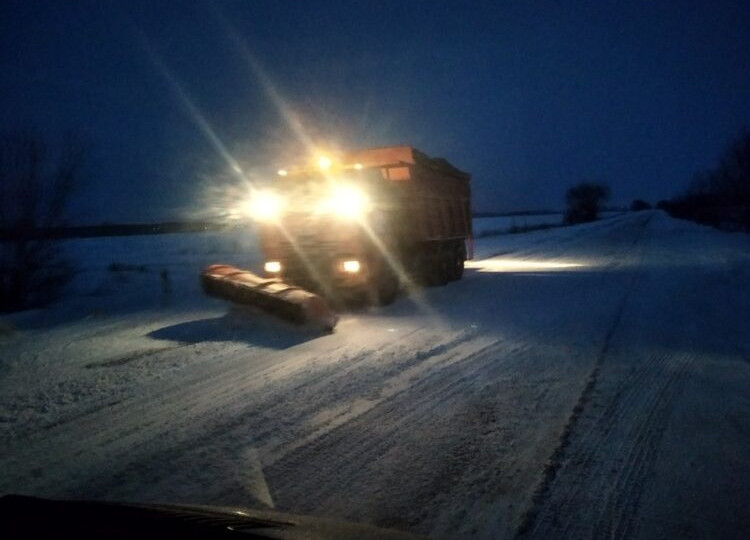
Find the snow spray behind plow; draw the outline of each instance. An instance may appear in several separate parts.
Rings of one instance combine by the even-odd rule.
[[[264,279],[248,271],[227,265],[209,265],[201,274],[201,284],[204,291],[208,295],[238,304],[253,306],[267,313],[297,324],[307,324],[320,327],[329,331],[333,330],[338,320],[336,313],[331,309],[323,298],[306,290],[286,284],[277,279]]]

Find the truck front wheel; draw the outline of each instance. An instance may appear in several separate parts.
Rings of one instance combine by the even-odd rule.
[[[385,306],[390,304],[397,298],[400,287],[400,282],[396,273],[385,260],[381,258],[378,262],[376,267],[366,287],[367,302],[371,305]]]
[[[399,290],[399,280],[395,273],[389,268],[384,268],[381,272],[377,285],[377,289],[375,301],[377,305],[384,306],[391,304],[397,297]]]

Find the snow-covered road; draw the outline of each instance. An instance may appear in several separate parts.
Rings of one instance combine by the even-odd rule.
[[[87,273],[77,286],[96,284],[95,293],[74,296],[52,310],[4,319],[0,339],[0,492],[66,497],[259,506],[359,521],[441,537],[513,538],[750,537],[750,331],[750,241],[747,235],[722,233],[669,218],[657,211],[617,216],[594,224],[479,240],[463,281],[402,298],[387,308],[344,314],[334,335],[314,335],[244,313],[231,312],[220,302],[201,297],[195,279],[200,265],[226,254],[181,244],[179,256],[202,253],[180,267],[167,249],[120,248],[118,268],[106,270],[113,257],[104,243],[95,250],[103,268]],[[158,264],[171,270],[169,288],[158,278]]]

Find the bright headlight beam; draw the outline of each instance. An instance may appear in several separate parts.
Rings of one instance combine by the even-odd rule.
[[[328,204],[329,209],[335,213],[343,217],[361,217],[365,211],[369,202],[366,194],[359,189],[353,186],[340,186],[335,188]]]
[[[586,267],[584,263],[564,261],[517,259],[487,259],[475,261],[466,261],[465,268],[475,269],[480,272],[547,272],[571,270],[577,268]]]
[[[253,218],[262,221],[274,220],[279,215],[282,206],[282,202],[279,196],[273,193],[269,192],[258,191],[253,194],[247,205],[247,213]]]

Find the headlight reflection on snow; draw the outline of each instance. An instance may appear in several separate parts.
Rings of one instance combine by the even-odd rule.
[[[487,260],[466,261],[465,268],[475,269],[480,272],[527,272],[562,271],[588,266],[582,263],[563,261],[549,261],[518,259],[485,259]]]

